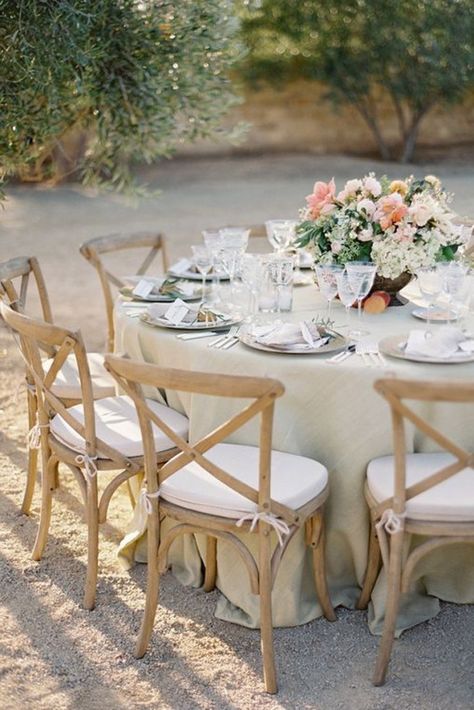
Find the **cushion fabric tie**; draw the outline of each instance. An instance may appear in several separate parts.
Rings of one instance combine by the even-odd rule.
[[[98,470],[95,461],[97,460],[97,456],[91,456],[87,454],[81,454],[75,457],[75,461],[79,466],[84,467],[87,476],[92,480],[97,474]]]
[[[41,429],[49,429],[49,424],[40,425],[38,421],[38,417],[36,417],[36,422],[34,426],[29,430],[27,437],[27,444],[29,449],[39,449],[41,440]]]
[[[375,528],[379,542],[383,563],[384,567],[388,570],[389,564],[389,548],[387,534],[392,535],[403,530],[403,520],[406,516],[406,513],[395,513],[392,508],[387,508],[383,513],[379,521],[376,523]]]
[[[148,492],[146,488],[141,488],[140,493],[139,500],[140,504],[144,507],[147,514],[151,515],[153,511],[152,506],[151,500],[160,498],[160,490],[153,492]]]
[[[286,522],[276,516],[272,513],[268,513],[261,510],[260,512],[250,513],[242,517],[237,521],[236,526],[241,527],[245,521],[251,521],[250,532],[253,532],[257,524],[260,520],[270,525],[276,532],[280,546],[283,546],[283,536],[290,534],[290,529]]]

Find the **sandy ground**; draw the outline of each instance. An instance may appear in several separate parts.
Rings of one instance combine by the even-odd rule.
[[[97,609],[88,613],[80,607],[85,566],[85,530],[77,488],[64,470],[56,498],[51,534],[44,559],[38,564],[29,558],[38,520],[38,496],[30,518],[19,515],[26,458],[24,393],[15,394],[22,377],[22,367],[8,334],[0,327],[0,672],[0,709],[69,709],[181,708],[392,709],[472,708],[474,695],[474,606],[444,605],[439,617],[405,633],[395,646],[388,685],[375,689],[369,682],[378,641],[368,633],[365,613],[339,609],[337,624],[319,620],[305,626],[275,631],[280,687],[278,697],[263,694],[258,633],[219,621],[213,615],[217,595],[182,587],[170,574],[163,578],[161,601],[152,648],[142,661],[135,660],[131,652],[143,609],[144,569],[136,566],[129,574],[118,568],[115,551],[129,513],[129,502],[121,492],[112,502],[110,518],[101,533],[101,565]],[[174,161],[146,173],[147,180],[164,193],[134,207],[117,197],[98,197],[72,184],[57,189],[17,186],[8,190],[9,200],[1,216],[0,260],[19,255],[37,254],[46,275],[56,319],[82,327],[90,347],[101,348],[104,341],[104,322],[99,288],[91,268],[78,256],[77,247],[84,239],[117,231],[160,228],[169,236],[171,257],[183,255],[203,227],[224,224],[257,223],[271,217],[294,215],[316,178],[326,179],[334,175],[339,182],[372,169],[394,177],[408,173],[437,173],[456,196],[455,205],[460,214],[474,215],[474,167],[463,159],[406,168],[340,157],[275,156],[258,158]]]

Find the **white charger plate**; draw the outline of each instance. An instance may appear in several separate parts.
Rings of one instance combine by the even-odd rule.
[[[181,323],[177,325],[171,323],[163,317],[154,317],[145,312],[140,315],[140,320],[144,323],[148,325],[167,329],[195,331],[204,330],[225,330],[241,322],[241,319],[237,319],[230,317],[226,320],[222,320],[205,323],[204,321],[200,321],[193,323]]]
[[[458,320],[458,316],[454,312],[447,309],[440,309],[442,308],[432,311],[429,320],[431,322],[438,322],[442,323],[451,322]],[[428,309],[419,307],[412,311],[412,315],[417,318],[424,321],[428,321],[427,313]]]
[[[168,270],[168,275],[177,278],[202,282],[202,275],[198,272],[192,271],[188,269],[188,270],[177,272],[172,271],[174,270]],[[224,281],[229,280],[229,276],[225,273],[219,271],[219,280]],[[213,275],[212,273],[205,275],[205,281],[208,282],[212,281]]]
[[[407,341],[408,336],[406,335],[390,336],[382,339],[379,343],[379,349],[382,354],[392,357],[408,361],[417,362],[437,364],[454,364],[474,362],[474,353],[466,353],[460,352],[448,358],[411,354],[404,351],[403,346]]]
[[[345,338],[341,336],[337,336],[331,339],[329,343],[320,347],[316,348],[305,347],[303,344],[292,347],[284,346],[271,346],[258,342],[255,337],[247,333],[239,334],[240,341],[245,345],[254,349],[272,353],[300,355],[310,355],[325,354],[342,350],[347,346],[349,341]]]

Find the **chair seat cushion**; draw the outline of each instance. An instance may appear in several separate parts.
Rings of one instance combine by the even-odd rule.
[[[58,397],[64,399],[71,399],[82,400],[82,396],[79,375],[75,356],[72,353],[66,360],[63,366],[57,376],[52,388],[53,393]],[[87,356],[91,376],[94,399],[99,399],[105,397],[113,397],[116,391],[115,382],[111,375],[106,371],[103,365],[104,357],[101,353],[89,352]],[[42,362],[46,372],[52,363],[52,359],[48,359]]]
[[[406,513],[411,519],[426,520],[435,520],[457,522],[474,520],[474,470],[467,467],[447,480],[409,500],[406,505]],[[394,459],[391,455],[372,460],[368,465],[367,476],[369,490],[378,503],[393,496],[394,482]],[[446,466],[456,461],[454,457],[446,453],[422,453],[406,455],[406,474],[407,486],[413,485]]]
[[[241,517],[257,511],[257,505],[216,479],[196,462],[192,462],[162,482],[160,489],[161,498],[176,505],[204,513],[231,518]],[[328,474],[326,468],[318,462],[308,458],[283,452],[273,451],[271,469],[271,495],[274,500],[295,510],[322,492],[328,482]],[[258,490],[259,447],[234,444],[219,444],[206,452],[205,457],[239,480]]]
[[[128,396],[117,396],[98,400],[94,404],[96,433],[97,437],[127,457],[142,456],[143,452],[141,433],[134,403]],[[64,444],[72,449],[81,453],[85,452],[85,440],[67,424],[61,416],[57,414],[50,423],[50,430],[53,435]],[[188,418],[173,409],[154,401],[147,399],[146,403],[167,425],[183,438],[187,438],[188,432]],[[165,451],[175,446],[173,442],[153,424],[154,441],[156,452]],[[68,412],[81,423],[84,423],[83,404],[68,408]]]

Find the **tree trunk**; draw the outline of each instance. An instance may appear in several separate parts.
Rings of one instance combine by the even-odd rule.
[[[425,108],[415,113],[403,142],[403,148],[400,160],[403,163],[410,162],[413,158],[420,125],[422,120],[432,106],[428,106]]]
[[[386,161],[391,160],[391,152],[387,144],[384,139],[376,119],[367,108],[367,107],[355,100],[350,101],[360,114],[370,129],[374,137],[378,147],[381,158]]]

